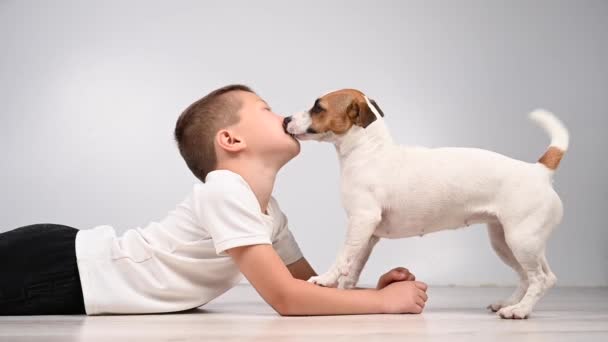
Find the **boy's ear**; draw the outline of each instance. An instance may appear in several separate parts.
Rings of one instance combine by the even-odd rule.
[[[231,130],[224,129],[217,132],[216,139],[217,145],[222,149],[228,152],[238,152],[245,148],[246,144],[242,138],[238,136]]]

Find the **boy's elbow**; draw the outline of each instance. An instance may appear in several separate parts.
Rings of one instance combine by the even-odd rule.
[[[290,303],[285,303],[275,307],[275,311],[280,315],[284,317],[295,316],[301,316],[302,314],[301,310],[297,307]]]
[[[275,295],[271,303],[269,303],[278,314],[282,316],[291,316],[298,315],[296,311],[297,307],[294,304],[293,296],[289,290],[285,289]]]
[[[274,305],[272,305],[273,308],[279,315],[284,316],[291,316],[294,314],[291,314],[289,304],[284,302],[279,302],[281,303],[277,303]]]

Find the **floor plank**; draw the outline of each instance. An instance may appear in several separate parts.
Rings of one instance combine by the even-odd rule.
[[[116,316],[58,316],[0,317],[0,341],[113,341],[198,341],[202,340],[243,341],[307,341],[312,340],[353,341],[482,341],[608,341],[608,288],[554,288],[539,304],[530,319],[515,321],[499,319],[496,315],[485,310],[486,305],[509,294],[512,288],[430,287],[426,311],[420,315],[375,315],[308,317],[279,317],[269,306],[264,303],[250,286],[240,285],[202,308],[179,314]]]

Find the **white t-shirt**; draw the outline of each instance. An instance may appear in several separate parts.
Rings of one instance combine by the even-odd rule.
[[[286,265],[293,263],[302,257],[300,250],[287,226],[287,218],[281,211],[275,199],[271,198],[267,211],[268,215],[263,213],[252,190],[241,176],[228,170],[216,170],[208,174],[205,183],[196,183],[190,195],[160,222],[151,222],[147,227],[131,229],[118,238],[112,227],[106,225],[79,231],[76,238],[76,252],[86,311],[88,315],[119,313],[152,313],[181,311],[201,306],[220,295],[238,283],[243,278],[237,266],[224,250],[239,246],[259,244],[271,244]]]

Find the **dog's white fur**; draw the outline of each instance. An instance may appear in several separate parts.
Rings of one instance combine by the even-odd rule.
[[[545,258],[546,242],[554,227],[561,221],[563,212],[562,202],[552,187],[553,170],[540,163],[530,163],[517,160],[490,151],[473,148],[432,148],[401,146],[394,143],[381,116],[365,97],[377,119],[365,128],[354,125],[345,134],[339,135],[329,132],[318,134],[305,134],[311,123],[310,113],[304,112],[294,115],[286,130],[302,139],[311,139],[330,142],[336,147],[340,162],[342,199],[349,221],[345,245],[331,268],[326,273],[308,280],[324,286],[351,288],[356,284],[362,269],[379,238],[402,238],[486,222],[492,247],[503,261],[517,272],[520,280],[518,288],[508,299],[494,303],[488,307],[504,318],[526,318],[543,294],[556,283],[556,278]],[[569,136],[565,126],[552,114],[542,109],[531,113],[530,117],[549,133],[552,145],[565,152],[568,148]]]

